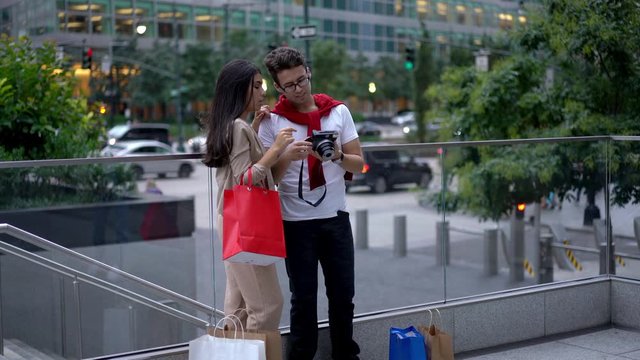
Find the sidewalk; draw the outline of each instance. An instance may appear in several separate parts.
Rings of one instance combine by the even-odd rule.
[[[586,332],[581,332],[557,337],[553,337],[535,340],[474,352],[457,355],[455,359],[478,360],[539,360],[543,359],[564,360],[581,360],[602,359],[613,360],[640,359],[640,332],[610,328],[608,329],[596,329]]]

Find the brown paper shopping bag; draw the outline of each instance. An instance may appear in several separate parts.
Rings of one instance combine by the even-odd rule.
[[[282,360],[282,350],[281,335],[279,330],[273,330],[251,331],[244,331],[244,338],[251,340],[261,340],[265,342],[266,356],[267,360]],[[212,336],[217,337],[232,338],[236,337],[235,330],[231,330],[225,327],[225,329],[213,328],[209,328],[208,333]]]
[[[438,327],[434,321],[432,311],[428,310],[431,315],[429,325],[427,326],[418,325],[418,330],[423,334],[427,347],[429,360],[454,360],[453,344],[451,336],[442,330],[442,321],[439,310],[435,309],[438,315],[440,327]]]

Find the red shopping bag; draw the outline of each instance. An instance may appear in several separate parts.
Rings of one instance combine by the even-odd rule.
[[[248,169],[248,184],[235,185],[232,189],[224,191],[223,206],[223,259],[228,261],[260,265],[268,265],[286,257],[283,226],[280,203],[278,192],[257,186],[253,186],[251,169]]]

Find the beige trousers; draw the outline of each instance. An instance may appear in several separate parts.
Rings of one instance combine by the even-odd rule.
[[[225,314],[234,314],[240,318],[245,329],[252,330],[278,330],[284,301],[279,283],[275,264],[264,266],[236,263],[224,261],[227,282],[225,291],[224,310]],[[218,226],[220,238],[222,240],[222,216],[218,216]],[[229,327],[233,327],[232,323],[228,322]]]
[[[242,320],[245,329],[252,330],[274,330],[278,329],[283,306],[283,298],[279,284],[275,264],[264,266],[236,263],[224,261],[227,281],[225,292],[224,310],[226,314],[234,314]],[[245,308],[247,312],[239,310]]]

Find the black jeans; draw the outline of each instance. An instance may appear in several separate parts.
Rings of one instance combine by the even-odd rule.
[[[286,264],[291,294],[291,310],[290,314],[291,332],[288,344],[288,360],[312,360],[316,352],[318,338],[317,315],[318,261],[322,268],[325,280],[326,294],[328,299],[330,336],[332,347],[332,358],[336,360],[358,359],[360,350],[353,338],[353,320],[354,310],[353,297],[355,292],[354,279],[354,252],[352,232],[348,212],[339,211],[337,216],[332,218],[300,221],[284,221],[284,227],[287,255]]]

